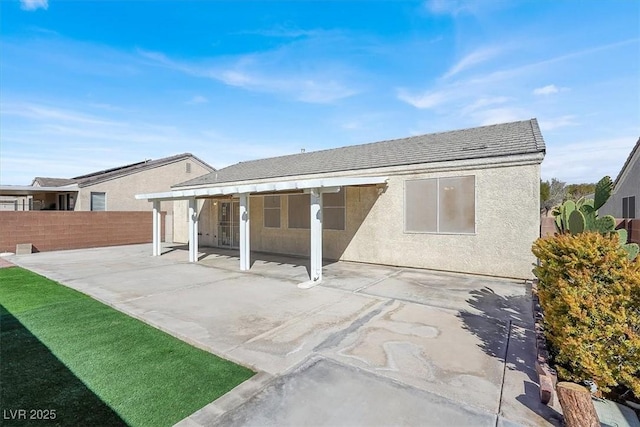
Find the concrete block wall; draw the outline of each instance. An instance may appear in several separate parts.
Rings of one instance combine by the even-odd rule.
[[[151,242],[152,236],[152,212],[119,212],[115,211],[97,212],[51,211],[34,211],[20,212],[0,211],[0,252],[15,252],[17,244],[31,243],[35,252],[146,243]],[[164,219],[166,212],[162,212],[162,227],[161,236],[164,241],[165,232]]]
[[[640,243],[640,219],[631,219],[633,220],[625,219],[616,219],[616,229],[625,228],[628,232],[629,242]],[[543,237],[555,234],[554,217],[544,217],[546,218],[541,218],[540,236]]]

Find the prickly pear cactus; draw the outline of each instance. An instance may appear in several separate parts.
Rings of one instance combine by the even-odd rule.
[[[627,242],[628,240],[628,233],[626,229],[618,229],[620,230],[616,230],[616,232],[618,236],[620,246],[624,246]]]
[[[594,229],[593,231],[596,231],[602,234],[606,234],[615,230],[615,218],[610,215],[606,215],[606,216],[596,219]]]
[[[638,244],[634,243],[628,243],[630,244],[625,244],[620,246],[627,252],[627,256],[630,261],[633,261],[638,255],[640,251],[640,247]]]
[[[576,234],[584,232],[586,222],[583,213],[578,210],[573,210],[569,216],[568,227],[571,234]]]
[[[611,194],[613,187],[613,182],[609,176],[604,176],[596,185],[595,190],[594,209],[597,210],[604,205],[609,198]]]

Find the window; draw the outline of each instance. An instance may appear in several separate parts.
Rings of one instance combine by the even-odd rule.
[[[264,196],[264,213],[263,217],[264,221],[264,228],[280,228],[281,224],[280,220],[281,214],[281,202],[279,194],[278,196]]]
[[[186,162],[185,172],[188,174],[192,173],[191,172],[191,164],[190,162]]]
[[[310,229],[310,194],[297,194],[288,196],[288,228],[293,229]]]
[[[629,196],[631,197],[626,197],[622,199],[622,214],[623,218],[628,219],[634,219],[636,218],[635,211],[635,196]]]
[[[106,193],[102,192],[91,192],[91,203],[90,201],[91,207],[91,211],[106,211]]]
[[[468,234],[475,232],[475,176],[470,176],[458,177],[426,179],[405,181],[405,232],[450,233]]]
[[[345,189],[341,188],[339,192],[335,193],[323,193],[323,229],[340,230],[345,230],[346,215],[345,200]]]

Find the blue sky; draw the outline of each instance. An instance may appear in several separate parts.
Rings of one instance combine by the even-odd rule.
[[[568,182],[593,182],[607,174],[615,177],[640,134],[640,1],[500,1],[478,0],[378,1],[249,1],[133,1],[0,0],[0,184],[29,184],[34,176],[69,177],[147,159],[190,151],[217,168],[245,160],[388,139],[537,117],[548,148],[542,168],[543,179],[556,177]]]

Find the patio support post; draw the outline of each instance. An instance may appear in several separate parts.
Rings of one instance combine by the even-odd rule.
[[[319,188],[313,188],[310,192],[310,231],[311,235],[310,260],[310,279],[312,283],[319,283],[322,279],[322,240],[323,236],[322,223],[322,194]]]
[[[198,222],[197,201],[194,196],[188,199],[189,213],[189,262],[197,262],[198,258]]]
[[[240,238],[240,270],[249,270],[251,265],[250,256],[250,215],[249,206],[250,202],[249,193],[243,193],[239,195],[240,202],[239,203],[240,209],[239,214],[240,222],[239,226]]]
[[[153,256],[157,256],[161,255],[161,224],[160,201],[158,200],[153,200],[153,209],[152,213],[153,219],[153,234],[152,238],[153,252],[152,250]]]

